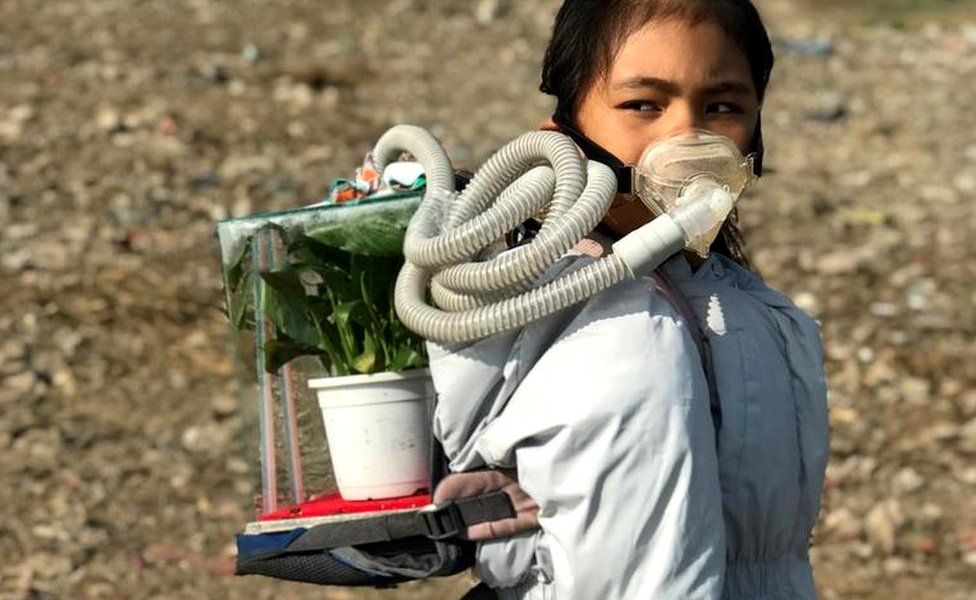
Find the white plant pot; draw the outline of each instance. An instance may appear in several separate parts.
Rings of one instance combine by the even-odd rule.
[[[428,404],[435,392],[428,369],[420,369],[399,373],[386,372],[375,374],[310,379],[309,385],[316,393],[323,417],[333,467],[340,494],[346,500],[360,500],[390,498],[411,495],[419,490],[429,488],[429,453],[431,428]]]

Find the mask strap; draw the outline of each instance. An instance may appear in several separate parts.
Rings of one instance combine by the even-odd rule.
[[[753,140],[750,146],[751,150],[749,155],[753,157],[753,172],[756,177],[761,177],[763,172],[764,148],[761,123],[761,114],[757,121],[756,129],[754,135]]]
[[[622,162],[617,157],[570,125],[570,121],[562,113],[557,111],[553,116],[553,122],[558,126],[560,131],[571,138],[580,148],[588,159],[601,163],[611,168],[617,178],[617,192],[623,194],[633,194],[633,167]]]

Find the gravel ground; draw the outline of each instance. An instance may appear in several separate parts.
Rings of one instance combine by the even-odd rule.
[[[456,598],[474,581],[467,577],[385,591],[328,589],[232,576],[232,536],[252,515],[253,486],[241,457],[234,366],[228,346],[213,231],[215,219],[316,201],[331,178],[348,174],[378,135],[393,123],[416,122],[439,134],[457,165],[477,165],[498,145],[537,124],[550,110],[549,100],[534,91],[556,0],[330,0],[250,1],[0,0],[0,352],[0,598]],[[827,349],[833,441],[826,497],[812,552],[823,598],[964,599],[976,595],[976,257],[976,132],[976,15],[974,2],[897,2],[896,18],[879,20],[878,3],[868,15],[794,0],[762,2],[777,41],[778,63],[766,109],[770,173],[741,209],[751,254],[761,274],[821,320]]]

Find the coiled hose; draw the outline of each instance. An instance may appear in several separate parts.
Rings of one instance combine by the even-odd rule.
[[[390,129],[377,143],[372,154],[380,170],[405,151],[426,167],[427,192],[407,229],[404,246],[405,263],[395,283],[395,309],[405,326],[429,340],[440,342],[468,342],[520,327],[589,298],[634,274],[653,268],[681,249],[686,239],[679,222],[664,214],[614,245],[614,253],[537,288],[533,284],[557,260],[593,230],[608,211],[618,188],[613,172],[604,165],[583,159],[571,139],[557,132],[531,132],[513,140],[489,159],[460,194],[455,191],[453,167],[441,146],[428,132],[416,126],[402,125]],[[545,213],[540,231],[530,243],[486,257],[499,240],[530,217]],[[427,303],[428,287],[434,306]]]

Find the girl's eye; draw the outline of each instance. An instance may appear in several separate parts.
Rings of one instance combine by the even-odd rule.
[[[649,114],[661,112],[661,108],[658,103],[650,101],[643,101],[639,100],[635,101],[626,102],[620,106],[626,110],[633,111],[642,114]]]
[[[706,113],[711,114],[725,115],[728,114],[737,114],[743,112],[742,108],[736,104],[728,102],[716,102],[708,106]]]

